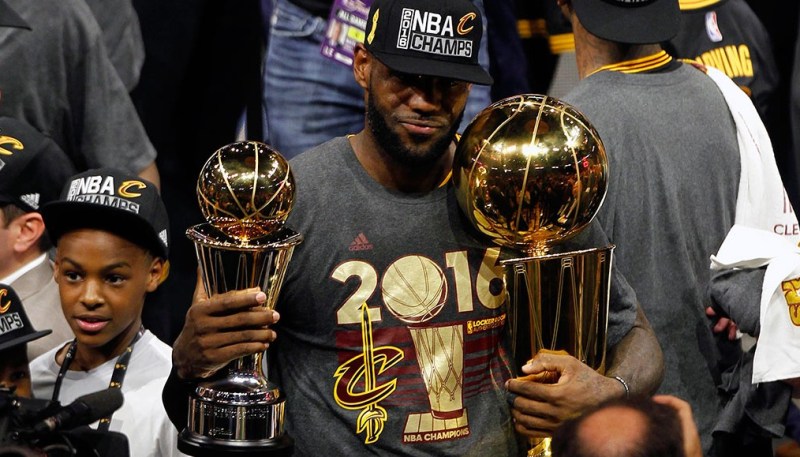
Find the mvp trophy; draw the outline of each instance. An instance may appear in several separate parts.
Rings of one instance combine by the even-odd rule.
[[[517,253],[516,258],[501,261],[509,298],[507,330],[511,353],[517,370],[540,351],[565,351],[601,373],[605,370],[606,339],[612,246],[573,251],[565,248],[563,242],[575,236],[590,223],[603,201],[607,185],[607,158],[598,134],[581,113],[570,106],[553,98],[537,95],[521,95],[502,100],[488,107],[472,121],[458,145],[453,170],[453,178],[460,207],[474,226],[494,242]],[[550,439],[529,439],[528,456],[551,456]]]
[[[283,226],[294,202],[295,184],[288,164],[282,156],[263,143],[249,141],[230,144],[216,151],[203,166],[197,184],[197,194],[206,222],[187,229],[187,236],[194,242],[206,293],[210,296],[236,290],[257,287],[268,296],[264,305],[268,309],[274,308],[293,249],[302,241],[302,236]],[[267,379],[263,370],[264,354],[259,353],[234,360],[216,376],[198,384],[189,402],[188,426],[180,435],[178,448],[185,453],[199,457],[227,455],[245,456],[290,455],[294,442],[283,432],[284,398],[278,387]]]

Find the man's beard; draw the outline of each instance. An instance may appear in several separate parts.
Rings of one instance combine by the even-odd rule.
[[[450,131],[425,149],[421,148],[410,148],[403,144],[399,135],[394,131],[390,129],[385,115],[381,113],[373,102],[371,94],[367,98],[367,117],[368,125],[381,148],[393,159],[400,164],[413,168],[421,168],[433,164],[447,152],[450,144],[454,139],[464,115],[463,109],[451,127]]]

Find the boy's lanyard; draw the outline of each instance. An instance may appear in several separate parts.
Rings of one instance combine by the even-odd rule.
[[[109,384],[109,388],[114,388],[121,389],[134,346],[137,341],[143,336],[145,330],[142,325],[131,343],[127,348],[117,359],[111,379]],[[77,339],[74,339],[71,343],[57,376],[52,397],[52,401],[58,401],[61,385],[70,365],[74,359],[77,346]],[[97,431],[106,432],[109,430],[112,414],[104,418],[100,419]]]

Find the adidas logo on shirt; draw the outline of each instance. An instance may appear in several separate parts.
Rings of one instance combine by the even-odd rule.
[[[362,232],[356,237],[349,247],[349,251],[359,251],[372,250],[373,246]]]
[[[20,200],[35,209],[39,209],[39,202],[40,194],[36,193],[27,194],[20,196]]]

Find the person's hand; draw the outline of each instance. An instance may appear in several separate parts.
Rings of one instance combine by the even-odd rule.
[[[619,381],[603,376],[570,355],[541,351],[523,367],[523,371],[527,376],[510,380],[506,385],[508,390],[517,396],[514,400],[512,411],[516,431],[522,435],[534,438],[548,437],[563,422],[581,413],[586,409],[605,400],[625,396],[625,389]]]
[[[278,312],[261,308],[266,299],[266,295],[258,289],[235,291],[209,297],[205,293],[199,277],[192,304],[188,311],[184,326],[173,346],[173,363],[180,378],[189,379],[208,377],[236,358],[264,351],[277,336],[268,326],[277,322],[279,318]]]
[[[712,331],[715,333],[727,333],[727,338],[731,341],[735,341],[737,338],[738,327],[734,321],[729,318],[717,313],[713,307],[710,306],[706,308],[706,314],[712,321],[716,318]]]
[[[683,435],[684,450],[686,457],[701,457],[703,456],[701,443],[690,405],[685,401],[676,397],[668,395],[656,395],[652,397],[655,402],[669,406],[676,410],[680,421]]]

